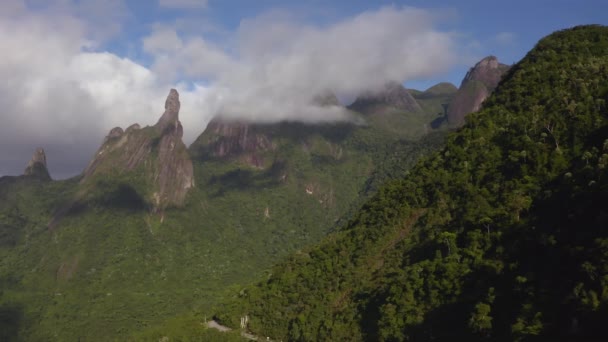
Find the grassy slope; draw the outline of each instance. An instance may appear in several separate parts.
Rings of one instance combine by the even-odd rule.
[[[519,63],[512,68],[502,85],[487,101],[483,110],[469,117],[467,126],[449,138],[446,149],[419,163],[405,179],[390,182],[359,211],[344,229],[329,236],[318,247],[307,249],[275,267],[267,280],[236,295],[239,299],[217,314],[227,324],[235,324],[240,316],[249,314],[251,331],[279,339],[306,340],[452,340],[456,337],[468,340],[487,339],[517,340],[539,336],[553,338],[570,334],[573,339],[606,339],[603,323],[608,307],[607,230],[606,194],[608,190],[606,167],[608,163],[608,71],[608,28],[592,26],[558,32],[544,39]]]

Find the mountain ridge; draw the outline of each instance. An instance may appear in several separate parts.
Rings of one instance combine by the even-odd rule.
[[[518,63],[510,70],[495,93],[488,98],[481,111],[470,115],[464,127],[449,136],[446,147],[421,161],[402,178],[389,182],[341,229],[326,238],[320,245],[306,249],[273,268],[270,275],[255,286],[245,287],[215,315],[225,325],[236,326],[237,318],[247,314],[249,331],[276,339],[303,340],[482,340],[570,339],[579,340],[601,340],[607,336],[602,322],[608,306],[604,279],[608,273],[605,265],[608,215],[604,206],[607,191],[606,164],[608,160],[608,89],[608,28],[600,26],[583,26],[554,33],[544,38]],[[570,106],[550,100],[558,96],[578,105]]]
[[[154,126],[142,128],[137,124],[133,124],[125,130],[119,127],[113,128],[106,137],[98,151],[83,173],[81,184],[85,185],[94,183],[97,176],[103,177],[104,174],[117,174],[127,176],[139,169],[143,174],[143,179],[139,180],[153,185],[154,190],[151,194],[143,190],[143,196],[152,203],[156,210],[161,210],[169,206],[178,206],[183,205],[188,190],[194,186],[193,167],[185,145],[182,140],[183,128],[179,119],[180,102],[178,93],[175,89],[171,89],[165,103],[165,110],[158,121]]]

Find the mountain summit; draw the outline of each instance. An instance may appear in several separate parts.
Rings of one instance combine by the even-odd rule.
[[[47,169],[47,165],[45,151],[41,148],[37,148],[34,153],[25,170],[24,171],[24,175],[29,176],[34,176],[38,177],[42,179],[50,180],[51,178]]]
[[[483,102],[493,91],[509,68],[506,64],[499,63],[498,59],[494,56],[489,56],[484,58],[468,71],[463,80],[458,91],[448,107],[447,114],[447,118],[451,127],[458,127],[464,125],[464,117],[468,114],[479,110]]]
[[[388,82],[380,91],[368,92],[358,97],[350,107],[355,110],[361,110],[370,106],[381,105],[386,105],[405,112],[421,112],[422,110],[420,106],[413,97],[403,85],[396,82]]]
[[[179,113],[180,107],[179,94],[176,89],[171,89],[169,94],[165,102],[165,111],[155,126],[159,128],[163,132],[168,129],[174,129],[177,134],[181,137],[183,134],[183,130],[181,124],[179,120]]]
[[[183,204],[187,192],[194,184],[192,163],[182,140],[183,130],[179,117],[180,104],[178,91],[171,89],[165,103],[165,111],[155,126],[142,128],[137,124],[132,125],[125,130],[119,127],[113,128],[106,137],[94,158],[84,172],[82,183],[86,183],[105,174],[118,174],[127,179],[127,183],[141,184],[142,180],[149,184],[153,187],[142,186],[142,191],[147,200],[151,200],[156,210],[167,206]],[[155,190],[150,193],[151,188]]]

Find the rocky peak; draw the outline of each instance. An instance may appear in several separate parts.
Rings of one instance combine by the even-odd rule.
[[[124,130],[120,127],[116,127],[112,129],[111,129],[104,139],[103,145],[109,141],[117,139],[123,136],[124,132]]]
[[[30,176],[34,176],[38,177],[42,179],[50,179],[50,176],[48,172],[45,151],[41,148],[37,148],[34,153],[31,159],[27,165],[23,175]]]
[[[225,157],[236,157],[242,159],[246,163],[256,167],[263,167],[263,159],[261,155],[262,152],[274,149],[270,135],[264,130],[272,125],[256,124],[219,118],[214,118],[208,125],[201,137],[204,150],[203,153],[214,157],[224,158]]]
[[[508,71],[509,66],[499,62],[495,56],[489,56],[484,58],[468,71],[464,78],[458,91],[448,106],[447,117],[450,126],[457,127],[464,125],[464,117],[468,114],[479,110],[483,102],[494,90],[498,85],[503,76]]]
[[[135,178],[144,178],[154,190],[151,200],[158,211],[168,206],[182,204],[189,189],[194,186],[193,165],[182,140],[183,130],[179,118],[180,103],[178,91],[171,89],[165,103],[165,110],[155,126],[142,128],[137,124],[133,124],[125,130],[119,127],[113,128],[106,137],[102,145],[85,171],[82,183],[86,183],[100,173],[112,173],[128,179],[133,172],[144,172]]]
[[[167,98],[165,102],[165,111],[155,126],[162,132],[169,131],[169,132],[174,131],[180,138],[183,134],[183,130],[181,124],[179,120],[179,113],[180,107],[179,94],[176,89],[171,89]]]
[[[496,56],[486,56],[467,72],[461,84],[461,87],[467,83],[473,81],[478,81],[483,83],[488,89],[493,90],[497,86],[506,70],[508,70],[509,66],[501,63],[500,64]]]
[[[406,112],[419,112],[423,110],[406,88],[404,88],[402,84],[395,82],[389,82],[385,84],[383,88],[378,91],[367,92],[357,98],[355,102],[350,107],[356,110],[361,109],[373,105],[387,105]]]

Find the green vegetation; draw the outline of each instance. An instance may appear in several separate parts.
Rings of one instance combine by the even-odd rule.
[[[205,328],[204,321],[214,317],[230,327],[238,327],[241,316],[248,315],[250,332],[285,340],[435,340],[459,339],[606,338],[602,324],[608,310],[607,174],[608,150],[608,28],[593,26],[558,32],[542,40],[508,75],[480,112],[469,116],[467,126],[445,139],[444,131],[432,132],[429,126],[453,94],[453,88],[443,83],[424,92],[412,92],[423,111],[413,114],[382,108],[363,114],[369,125],[332,124],[317,126],[287,123],[261,129],[272,140],[273,148],[258,151],[263,163],[252,166],[245,155],[213,157],[204,135],[186,152],[193,158],[196,187],[189,192],[184,206],[152,210],[149,161],[128,172],[114,172],[111,162],[86,180],[49,181],[33,177],[0,177],[0,340],[118,340],[187,341],[240,340],[239,331],[224,333]],[[155,141],[155,130],[143,128],[137,137]],[[118,149],[110,151],[107,158],[122,158]],[[410,169],[422,155],[428,156]]]
[[[418,164],[399,179],[387,182],[352,218],[342,229],[330,235],[318,246],[300,251],[274,268],[265,280],[256,285],[235,291],[234,299],[218,310],[217,318],[227,325],[238,326],[239,318],[248,314],[250,321],[248,329],[256,334],[284,340],[528,340],[539,339],[604,340],[608,338],[604,324],[608,309],[608,183],[608,27],[585,26],[557,32],[541,40],[523,60],[511,68],[503,82],[478,113],[470,115],[464,128],[449,136],[446,147]]]
[[[120,146],[132,149],[158,140],[158,132],[149,127],[132,133],[129,142],[122,144],[120,139],[111,140],[95,172],[83,181],[79,178],[51,183],[35,177],[4,177],[0,181],[0,320],[1,340],[135,340],[230,340],[240,339],[238,333],[222,334],[201,325],[206,315],[211,320],[214,305],[227,301],[236,289],[266,276],[269,267],[305,246],[317,243],[345,217],[351,216],[367,197],[378,189],[380,183],[409,168],[419,156],[443,144],[444,133],[438,132],[420,140],[399,140],[408,135],[387,136],[382,128],[372,125],[333,124],[314,126],[287,123],[267,127],[264,133],[272,136],[276,149],[263,152],[264,168],[253,167],[239,157],[215,158],[209,154],[202,136],[187,152],[193,157],[196,187],[190,191],[183,207],[155,210],[152,202],[155,150],[135,169],[128,172],[115,166],[126,164]]]

